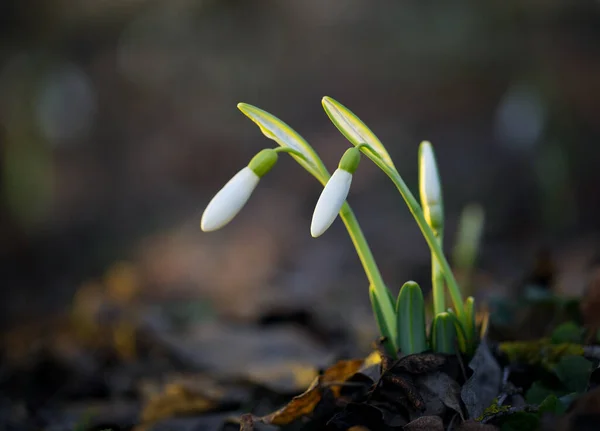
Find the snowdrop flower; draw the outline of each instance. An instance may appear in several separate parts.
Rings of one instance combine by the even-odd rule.
[[[316,238],[324,233],[331,225],[336,218],[344,203],[349,192],[353,174],[357,169],[360,159],[360,151],[356,148],[351,148],[343,155],[338,168],[333,174],[323,190],[317,203],[314,211],[311,226],[311,235]]]
[[[419,153],[419,176],[420,196],[425,218],[432,229],[437,236],[443,229],[443,204],[440,179],[432,144],[427,141],[423,141],[420,146]]]
[[[206,232],[218,230],[230,222],[244,206],[259,182],[260,178],[269,172],[278,159],[277,151],[271,149],[265,149],[258,153],[250,162],[246,167],[241,170],[215,195],[206,208],[201,219],[201,229]]]

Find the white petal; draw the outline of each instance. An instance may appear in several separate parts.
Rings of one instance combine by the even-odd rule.
[[[352,179],[352,174],[342,169],[337,169],[328,182],[322,192],[314,210],[311,226],[311,236],[317,237],[323,234],[331,225],[340,211],[345,201],[349,191]]]
[[[260,178],[249,167],[245,167],[236,174],[212,199],[203,213],[201,221],[201,229],[206,232],[217,230],[229,223],[241,209],[245,204],[258,184]]]
[[[441,194],[439,175],[434,155],[431,144],[428,143],[422,146],[421,157],[421,181],[422,193],[424,193],[426,202],[431,205],[434,205],[440,202]]]

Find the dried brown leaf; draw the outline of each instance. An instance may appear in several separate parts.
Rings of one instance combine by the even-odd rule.
[[[272,413],[261,418],[262,423],[277,425],[286,425],[298,419],[302,416],[312,413],[317,404],[321,401],[322,395],[322,387],[327,384],[336,398],[340,395],[341,386],[334,385],[335,382],[343,383],[360,369],[365,360],[345,360],[338,362],[334,365],[326,370],[322,375],[316,378],[305,392],[295,397],[286,405],[280,409]]]
[[[426,407],[426,405],[417,388],[412,380],[409,376],[401,376],[388,374],[384,378],[385,387],[387,391],[390,391],[390,385],[394,386],[402,392],[406,397],[410,405],[417,410],[424,411]]]
[[[240,417],[240,431],[254,431],[254,417],[250,414],[245,414]]]
[[[444,427],[443,422],[441,418],[437,416],[423,416],[410,422],[403,427],[404,431],[444,431]]]
[[[164,392],[149,401],[144,408],[141,414],[142,421],[146,423],[150,422],[154,422],[175,416],[191,414],[198,414],[207,412],[217,407],[218,402],[196,393],[181,385],[176,384],[166,385]]]
[[[320,377],[317,377],[305,392],[295,397],[286,405],[280,409],[272,413],[261,418],[261,421],[268,424],[279,425],[285,425],[290,423],[305,415],[310,414],[321,399],[320,381]]]
[[[340,386],[331,385],[331,383],[340,382],[344,382],[360,370],[364,362],[363,360],[343,360],[338,362],[334,365],[327,369],[321,377],[321,384],[329,384],[330,387],[335,397],[339,397],[341,388]]]
[[[403,357],[395,364],[391,370],[393,372],[405,372],[411,374],[422,374],[434,371],[440,367],[446,362],[447,358],[443,355],[431,353],[423,353],[421,354],[414,354]]]
[[[419,391],[425,402],[428,407],[432,404],[439,402],[442,404],[441,409],[448,408],[459,414],[460,418],[464,420],[461,404],[461,387],[457,382],[445,373],[439,371],[434,373],[419,377],[415,379]]]

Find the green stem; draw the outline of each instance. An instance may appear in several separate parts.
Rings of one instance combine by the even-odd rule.
[[[460,290],[447,260],[432,230],[426,221],[422,210],[414,196],[397,171],[389,166],[381,159],[376,151],[369,147],[361,148],[363,152],[367,151],[372,154],[367,154],[372,161],[383,171],[384,171],[396,186],[402,196],[407,204],[411,213],[415,219],[433,255],[437,261],[445,277],[453,304],[460,319],[464,317],[464,302]]]
[[[386,319],[386,324],[392,336],[386,342],[389,353],[395,357],[397,351],[396,340],[397,336],[396,334],[397,330],[395,309],[391,295],[384,282],[371,250],[353,211],[346,201],[341,209],[339,214],[346,227],[369,282],[374,288],[377,299],[380,306]],[[295,155],[307,161],[304,155],[288,147],[279,147],[276,151]],[[325,169],[325,173],[315,177],[324,187],[330,179],[330,176]]]
[[[434,316],[446,311],[445,299],[444,280],[444,275],[439,264],[438,263],[434,253],[432,251],[431,255],[432,271],[432,291],[434,312]],[[441,236],[437,238],[441,246]]]
[[[396,341],[397,335],[394,306],[390,300],[391,296],[384,282],[367,241],[353,212],[348,203],[345,203],[340,212],[340,217],[344,223],[358,255],[368,279],[371,285],[374,286],[376,296],[386,319],[388,330],[392,335],[389,345],[393,355],[395,355],[397,350]]]

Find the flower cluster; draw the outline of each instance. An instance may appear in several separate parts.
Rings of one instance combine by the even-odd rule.
[[[473,297],[464,300],[442,249],[444,225],[444,215],[441,183],[432,144],[427,141],[422,142],[419,151],[419,179],[420,205],[403,181],[386,149],[374,134],[355,114],[335,100],[325,96],[323,103],[327,116],[353,145],[344,153],[335,172],[330,174],[313,148],[297,133],[282,121],[265,111],[247,104],[238,104],[239,109],[258,125],[265,136],[277,142],[279,147],[262,150],[215,195],[206,208],[201,218],[201,229],[206,232],[220,229],[231,221],[247,202],[262,177],[270,171],[278,160],[278,153],[288,153],[324,186],[314,211],[309,231],[314,238],[319,237],[330,227],[339,215],[347,228],[370,283],[369,293],[376,320],[389,352],[395,356],[399,349],[403,354],[417,353],[430,349],[445,353],[453,353],[457,345],[463,353],[473,351],[479,338],[475,323],[475,311]],[[392,180],[411,211],[431,251],[434,315],[428,338],[426,332],[424,298],[419,284],[411,281],[403,285],[395,302],[383,280],[358,222],[346,200],[362,155],[368,157]],[[446,288],[454,307],[446,309],[445,301]]]

